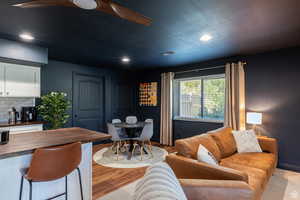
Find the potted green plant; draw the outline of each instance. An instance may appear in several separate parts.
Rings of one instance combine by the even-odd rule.
[[[70,108],[70,103],[67,99],[67,94],[62,92],[51,92],[41,97],[41,102],[39,106],[37,106],[37,109],[39,114],[48,124],[47,128],[50,129],[56,129],[61,128],[67,123],[70,116],[67,113],[68,108]]]

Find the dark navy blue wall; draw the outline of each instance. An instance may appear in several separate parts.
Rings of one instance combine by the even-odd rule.
[[[0,58],[5,59],[15,60],[35,63],[46,64],[48,63],[48,50],[47,48],[39,47],[37,46],[24,43],[18,42],[2,39],[0,39]]]
[[[105,121],[109,121],[113,118],[119,118],[123,119],[127,115],[135,113],[135,100],[134,96],[135,92],[135,87],[131,87],[135,84],[132,83],[131,73],[125,70],[120,70],[104,68],[86,66],[73,64],[59,61],[49,60],[49,64],[42,67],[41,79],[42,83],[42,94],[45,94],[49,92],[54,91],[66,92],[70,101],[72,101],[73,86],[73,82],[72,80],[74,72],[90,75],[104,77],[105,81]],[[72,119],[68,122],[67,127],[72,126]],[[70,109],[69,113],[72,114],[72,109]]]
[[[279,161],[280,167],[300,171],[300,153],[299,149],[300,133],[300,108],[299,104],[300,100],[300,86],[299,82],[300,78],[300,62],[299,58],[300,52],[300,48],[292,48],[284,50],[250,56],[245,58],[248,64],[246,68],[246,93],[247,97],[246,102],[246,107],[248,111],[255,111],[263,113],[263,119],[262,132],[266,135],[277,138],[279,143]]]
[[[160,74],[165,71],[178,71],[190,69],[203,68],[221,65],[227,62],[235,62],[239,60],[248,62],[245,68],[246,74],[246,107],[247,111],[255,111],[263,113],[263,124],[260,128],[264,134],[278,139],[279,145],[279,167],[300,171],[300,153],[299,149],[300,133],[300,110],[299,101],[300,103],[300,86],[299,82],[300,78],[300,48],[290,48],[276,51],[241,57],[233,57],[205,62],[192,66],[163,69],[139,71],[140,82],[149,81],[156,81],[160,82]],[[193,122],[183,121],[174,121],[173,127],[175,139],[188,137],[220,127],[223,124]],[[151,117],[157,120],[155,128],[155,140],[159,140],[159,124],[160,106],[153,108],[139,108],[147,117]]]

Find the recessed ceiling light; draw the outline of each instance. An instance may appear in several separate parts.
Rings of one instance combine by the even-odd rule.
[[[130,62],[130,58],[128,57],[124,57],[121,59],[123,63],[129,63]]]
[[[19,37],[25,40],[30,41],[35,39],[32,35],[27,33],[22,33],[24,34],[20,34]]]
[[[176,53],[173,51],[168,51],[166,52],[160,53],[164,56],[168,56]]]
[[[211,40],[212,38],[212,36],[208,34],[205,34],[200,37],[200,41],[206,42],[207,41]]]

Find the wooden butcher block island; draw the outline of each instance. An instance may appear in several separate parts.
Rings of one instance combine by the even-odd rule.
[[[87,143],[105,140],[110,138],[111,136],[107,134],[97,132],[81,128],[68,128],[35,132],[10,135],[10,140],[8,144],[4,145],[0,145],[0,159],[8,157],[21,155],[23,154],[32,153],[35,149],[40,148],[62,145],[75,142]]]
[[[8,144],[0,145],[0,189],[1,199],[14,200],[19,199],[19,191],[21,179],[21,170],[28,167],[30,163],[32,155],[35,149],[67,144],[75,142],[82,142],[82,160],[79,167],[82,172],[84,199],[91,200],[92,198],[92,142],[96,142],[108,139],[112,137],[107,134],[102,133],[81,128],[73,128],[68,128],[35,132],[10,135],[10,140]],[[62,193],[64,190],[64,179],[60,179],[60,180],[42,183],[39,183],[33,191],[33,199],[46,199],[56,194]],[[68,177],[68,188],[69,192],[68,199],[76,200],[80,200],[79,186],[77,174],[73,172]],[[27,182],[24,182],[23,199],[28,199],[29,186]]]

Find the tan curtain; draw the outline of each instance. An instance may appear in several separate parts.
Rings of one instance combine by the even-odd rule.
[[[169,146],[173,145],[173,140],[172,119],[172,85],[174,76],[174,72],[169,72],[167,73],[163,73],[161,76],[161,113],[160,134],[160,143],[164,145],[169,145]]]
[[[244,64],[241,62],[237,63],[231,63],[226,64],[226,94],[225,111],[225,115],[224,126],[232,127],[235,130],[245,130],[246,123],[245,122],[245,79]]]

